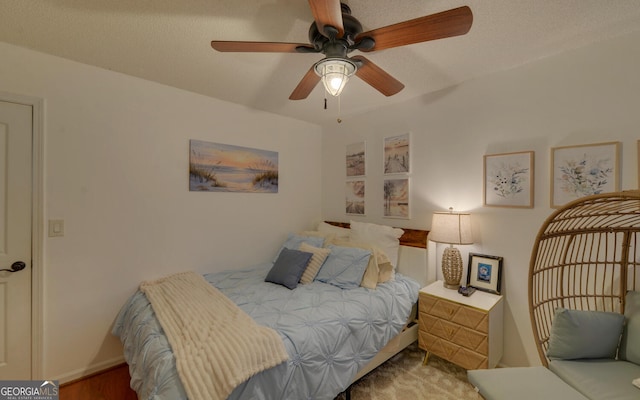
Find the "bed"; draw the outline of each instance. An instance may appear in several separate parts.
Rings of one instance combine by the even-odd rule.
[[[376,241],[377,229],[389,234],[391,227],[352,222],[351,226],[338,223],[321,223],[319,231],[291,234],[275,259],[247,268],[203,275],[205,281],[230,300],[261,326],[271,328],[280,336],[288,357],[286,361],[256,373],[235,387],[226,399],[332,399],[349,388],[351,384],[416,340],[415,309],[419,290],[426,282],[427,272],[426,241],[427,231],[407,229],[396,240],[397,253],[390,256],[394,261],[390,279],[376,283],[374,287],[342,287],[331,280],[321,279],[329,258],[348,248],[364,249],[365,240]],[[129,365],[131,386],[142,400],[176,400],[190,398],[178,370],[170,342],[147,295],[139,290],[124,305],[114,324],[113,333],[123,341],[125,359]],[[331,252],[313,280],[290,289],[284,285],[267,282],[286,249],[301,248],[300,238],[321,238],[325,243],[331,235]],[[365,274],[369,274],[372,258],[382,262],[389,251],[386,247],[389,241],[374,243]],[[356,240],[335,237],[362,227],[366,228]],[[383,268],[379,268],[376,275],[380,280]]]

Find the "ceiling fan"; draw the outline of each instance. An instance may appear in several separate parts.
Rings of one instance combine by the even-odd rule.
[[[471,28],[473,16],[469,7],[465,6],[364,32],[361,23],[352,15],[349,7],[338,0],[308,0],[314,19],[309,30],[309,44],[301,43],[234,41],[212,41],[211,46],[216,50],[222,52],[269,52],[292,53],[321,53],[326,56],[310,68],[288,98],[294,100],[305,99],[321,79],[327,91],[334,96],[339,96],[347,81],[354,74],[361,79],[386,96],[394,95],[403,89],[404,85],[368,59],[360,55],[350,57],[346,56],[354,50],[369,52],[466,34]]]

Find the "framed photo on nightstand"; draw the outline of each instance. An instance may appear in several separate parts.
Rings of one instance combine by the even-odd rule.
[[[501,284],[503,257],[479,254],[475,253],[469,253],[469,258],[467,278],[467,285],[475,288],[479,290],[495,294],[500,294],[501,290]]]

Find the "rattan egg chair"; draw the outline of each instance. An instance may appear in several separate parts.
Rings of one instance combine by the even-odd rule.
[[[630,290],[640,290],[640,191],[635,190],[589,196],[570,202],[550,215],[541,227],[534,244],[530,262],[528,291],[531,322],[539,355],[543,365],[548,366],[547,351],[551,325],[555,309],[559,307],[570,309],[624,312],[626,292]]]

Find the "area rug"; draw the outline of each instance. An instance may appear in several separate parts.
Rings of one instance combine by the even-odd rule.
[[[428,364],[423,367],[422,362],[425,353],[417,347],[417,343],[414,343],[354,384],[351,389],[351,400],[417,400],[421,399],[436,400],[457,400],[461,399],[482,400],[482,398],[468,382],[465,370],[434,355],[430,356]],[[335,399],[337,400],[346,400],[344,392]]]

